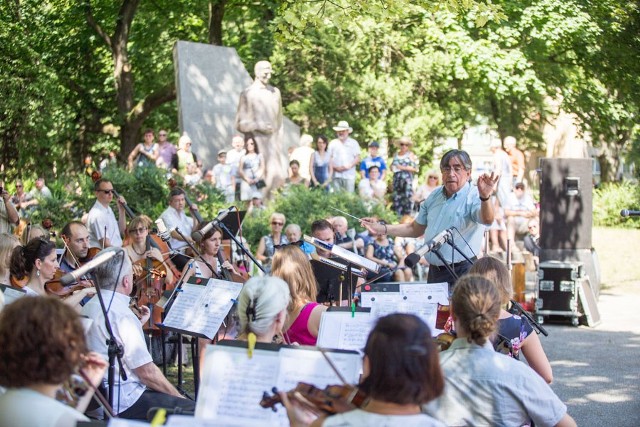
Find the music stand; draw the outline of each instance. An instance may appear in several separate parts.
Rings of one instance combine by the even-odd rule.
[[[359,276],[351,272],[351,281],[346,277],[347,273],[340,269],[334,267],[321,261],[312,259],[310,262],[316,279],[318,284],[318,291],[317,302],[322,303],[327,302],[332,303],[337,300],[340,304],[341,298],[346,299],[351,295],[350,283],[357,283]]]

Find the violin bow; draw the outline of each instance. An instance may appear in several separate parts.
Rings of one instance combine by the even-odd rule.
[[[333,362],[329,357],[325,348],[319,347],[319,350],[334,372],[338,377],[343,384],[344,385],[349,385],[345,378],[343,376],[339,371]]]

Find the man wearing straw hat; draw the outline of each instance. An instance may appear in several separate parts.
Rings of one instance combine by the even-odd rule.
[[[334,172],[332,180],[333,187],[335,191],[347,191],[352,193],[355,191],[356,167],[360,160],[360,148],[358,143],[355,139],[348,137],[353,130],[349,125],[347,121],[339,121],[338,125],[332,128],[337,132],[337,138],[333,140],[329,143],[328,150]]]

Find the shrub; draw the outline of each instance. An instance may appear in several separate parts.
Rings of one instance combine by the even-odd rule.
[[[599,188],[594,190],[593,199],[593,220],[594,226],[606,226],[611,227],[634,228],[640,227],[640,223],[637,219],[621,217],[620,212],[623,209],[634,209],[636,210],[640,208],[640,189],[637,185],[626,182],[620,183],[605,183]]]

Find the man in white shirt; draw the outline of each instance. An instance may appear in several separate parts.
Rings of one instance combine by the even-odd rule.
[[[160,216],[168,230],[172,230],[169,242],[171,248],[177,251],[184,252],[188,247],[187,241],[193,246],[195,243],[190,235],[197,224],[197,220],[186,215],[185,211],[186,199],[184,191],[179,188],[175,188],[170,191],[169,198],[169,205]],[[184,266],[188,261],[188,257],[178,254],[171,259],[178,269],[182,270]],[[189,207],[192,210],[197,210],[197,206],[193,205]],[[174,231],[177,227],[181,233]]]
[[[516,233],[520,234],[524,234],[528,232],[528,225],[529,219],[537,217],[537,211],[532,197],[526,193],[524,183],[517,183],[514,188],[514,192],[509,194],[508,200],[504,209],[505,216],[507,220],[508,239],[515,240]]]
[[[115,364],[115,382],[113,386],[113,410],[121,418],[146,420],[148,410],[152,407],[181,408],[185,411],[194,411],[195,402],[183,398],[176,388],[170,383],[154,363],[146,345],[142,324],[146,322],[150,315],[148,307],[140,306],[141,318],[137,317],[129,307],[129,296],[133,288],[133,272],[131,263],[124,250],[117,248],[109,248],[101,252],[98,256],[108,251],[117,251],[115,256],[95,269],[93,273],[108,311],[108,316],[115,339],[123,349],[122,362],[127,377],[126,381],[121,377],[118,363]],[[97,295],[82,308],[82,313],[94,321],[87,332],[87,344],[90,349],[99,353],[104,357],[108,358],[107,340],[109,336],[105,325],[104,316]],[[103,381],[106,385],[106,375]]]
[[[337,134],[337,139],[332,140],[329,144],[328,151],[334,172],[332,182],[335,191],[347,191],[353,193],[355,189],[356,167],[360,160],[360,148],[358,142],[354,139],[348,136],[353,130],[346,121],[340,121],[337,126],[333,127]]]
[[[87,220],[87,228],[89,229],[90,247],[106,248],[111,246],[122,247],[122,239],[126,226],[126,215],[125,210],[126,200],[121,195],[117,201],[118,215],[118,220],[116,220],[115,215],[109,206],[113,199],[114,195],[113,185],[109,180],[101,179],[94,183],[94,189],[97,200],[89,212]]]

